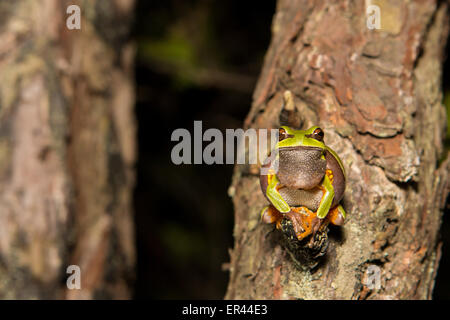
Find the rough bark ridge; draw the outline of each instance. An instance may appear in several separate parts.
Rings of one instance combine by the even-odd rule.
[[[226,299],[425,299],[430,298],[440,256],[439,230],[443,208],[448,190],[449,161],[444,158],[442,143],[446,118],[440,86],[443,56],[448,29],[447,3],[443,1],[307,1],[279,0],[273,23],[273,37],[253,99],[253,104],[244,127],[277,128],[284,90],[292,90],[304,128],[319,123],[325,131],[325,141],[341,156],[347,171],[347,186],[343,204],[348,213],[346,224],[341,229],[333,228],[326,258],[312,272],[296,269],[289,257],[272,236],[273,227],[259,224],[259,212],[266,202],[260,190],[258,178],[249,167],[237,166],[230,191],[235,207],[235,248],[231,251],[230,278]],[[367,4],[377,4],[381,10],[381,30],[369,30],[366,26],[366,8]],[[371,290],[364,284],[368,265],[377,265],[381,271],[381,288]]]
[[[0,1],[0,298],[91,298],[96,297],[125,298],[130,296],[128,276],[134,265],[134,239],[131,212],[131,193],[134,177],[132,168],[135,156],[134,143],[133,95],[132,74],[133,48],[126,40],[133,7],[133,0],[98,1],[24,0]],[[66,267],[73,263],[81,268],[81,290],[67,290],[66,285]],[[66,9],[71,3],[81,7],[81,30],[69,30],[66,26]]]

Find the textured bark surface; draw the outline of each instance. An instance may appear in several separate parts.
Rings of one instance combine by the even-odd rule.
[[[133,0],[98,1],[24,0],[1,0],[0,5],[0,298],[126,298],[130,296],[129,284],[135,260],[131,204],[131,193],[134,182],[133,164],[135,159],[133,106],[134,102],[132,76],[133,48],[126,40],[133,7]],[[69,30],[66,26],[66,7],[75,3],[81,7],[81,30]],[[67,290],[66,285],[66,268],[73,263],[81,268],[81,290]]]
[[[450,167],[442,145],[445,123],[445,109],[442,105],[441,74],[448,29],[448,4],[444,1],[315,1],[279,0],[272,28],[272,40],[254,96],[252,107],[244,127],[278,128],[283,92],[288,89],[294,94],[303,129],[318,123],[325,131],[325,142],[339,154],[347,171],[347,186],[343,204],[348,214],[346,223],[342,228],[331,227],[329,251],[314,271],[299,271],[273,235],[273,227],[259,223],[259,212],[267,202],[260,191],[259,178],[252,167],[237,166],[229,192],[235,206],[235,248],[231,251],[230,278],[226,299],[427,299],[431,296],[440,254],[439,231],[443,208],[449,188],[448,177]],[[381,30],[369,30],[366,26],[366,8],[367,4],[377,4],[381,10]],[[381,271],[381,288],[370,290],[364,283],[369,265],[377,265]]]

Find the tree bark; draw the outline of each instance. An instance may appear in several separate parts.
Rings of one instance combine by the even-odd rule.
[[[18,299],[103,298],[129,298],[135,257],[131,203],[134,180],[133,166],[135,159],[133,104],[133,46],[127,41],[134,0],[97,1],[25,0],[0,1],[0,298]],[[74,4],[81,8],[81,30],[70,30],[66,27],[67,7]],[[68,265],[79,265],[81,272],[81,290],[69,290],[66,284]]]
[[[449,189],[449,159],[442,153],[446,111],[442,104],[441,79],[445,45],[448,33],[448,3],[444,1],[316,1],[279,0],[272,27],[272,39],[254,95],[252,107],[245,122],[245,128],[278,128],[284,90],[290,90],[295,96],[296,108],[304,128],[319,124],[325,131],[325,142],[340,155],[347,172],[347,186],[343,204],[348,214],[346,222],[342,228],[331,227],[327,254],[313,271],[296,268],[292,260],[274,236],[273,226],[260,224],[259,211],[268,203],[260,190],[258,172],[247,166],[236,166],[232,184],[229,191],[235,206],[234,248],[231,252],[230,279],[225,299],[430,299],[440,255],[439,231],[443,209]],[[371,30],[366,27],[366,7],[370,4],[378,5],[381,12],[381,30]],[[381,272],[381,288],[367,286],[368,267],[374,264]]]

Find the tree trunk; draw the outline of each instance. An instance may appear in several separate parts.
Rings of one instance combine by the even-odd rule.
[[[319,123],[325,131],[325,142],[341,156],[347,173],[347,185],[343,205],[347,212],[347,221],[341,228],[331,227],[328,251],[316,268],[309,270],[298,268],[277,240],[273,226],[260,223],[259,212],[267,203],[260,189],[258,176],[252,168],[237,165],[230,190],[235,208],[235,246],[231,252],[230,279],[226,299],[427,299],[431,298],[441,247],[438,236],[444,204],[449,190],[448,178],[450,165],[442,143],[446,118],[441,89],[442,64],[448,29],[448,4],[444,1],[329,1],[301,1],[279,0],[272,27],[273,37],[254,96],[252,107],[245,123],[245,128],[278,128],[283,92],[288,89],[293,93],[303,129]],[[366,27],[366,8],[368,4],[378,5],[381,13],[381,30]],[[370,286],[371,265],[380,271],[380,286]]]
[[[133,106],[134,98],[132,78],[133,48],[127,41],[133,6],[133,0],[98,1],[24,0],[0,1],[0,298],[23,299],[96,298],[130,298],[130,276],[133,272],[135,256],[131,205],[134,180],[133,166],[135,159]],[[69,265],[79,265],[81,273],[81,289],[69,290],[65,281],[71,274],[65,273]],[[73,12],[65,13],[71,3],[81,7],[81,30],[67,28],[66,21]]]

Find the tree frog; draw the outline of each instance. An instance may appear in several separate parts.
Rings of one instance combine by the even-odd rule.
[[[276,156],[270,157],[262,167],[266,171],[260,177],[261,188],[264,194],[271,204],[261,211],[261,220],[266,223],[276,223],[278,230],[284,217],[290,219],[297,237],[300,241],[327,226],[329,222],[336,225],[342,225],[346,216],[344,209],[339,203],[344,195],[345,187],[345,172],[342,162],[337,154],[324,143],[324,132],[320,127],[314,126],[306,130],[296,130],[285,125],[279,128],[279,140],[275,147]]]

